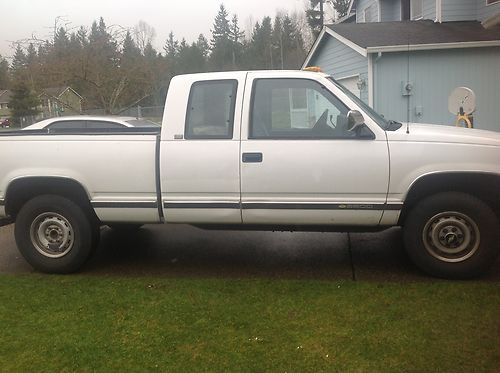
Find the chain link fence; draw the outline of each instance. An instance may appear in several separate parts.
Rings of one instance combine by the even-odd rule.
[[[146,107],[138,106],[136,107],[128,108],[124,110],[118,111],[118,115],[123,116],[127,116],[147,119],[157,123],[161,124],[163,116],[164,106],[154,106]]]
[[[111,114],[106,114],[104,109],[93,109],[83,110],[81,114],[83,115],[104,116],[122,116],[148,119],[156,123],[161,124],[163,116],[164,106],[150,106],[148,107],[137,106],[120,110],[117,110],[116,114],[110,115]],[[51,116],[46,114],[43,115],[20,117],[17,124],[11,123],[11,125],[23,128],[42,120],[57,117],[63,117],[67,115],[76,115],[73,113],[69,114],[59,113]]]

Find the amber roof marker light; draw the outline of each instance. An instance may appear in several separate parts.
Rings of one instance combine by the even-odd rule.
[[[311,66],[303,68],[303,71],[316,72],[322,72],[322,69],[318,66]]]

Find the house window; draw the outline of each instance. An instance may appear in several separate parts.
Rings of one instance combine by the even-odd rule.
[[[500,0],[486,0],[486,5],[489,5],[500,2]]]
[[[423,0],[411,0],[411,19],[414,20],[422,19],[423,17]]]

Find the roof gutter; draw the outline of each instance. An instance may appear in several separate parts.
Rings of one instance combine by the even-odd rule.
[[[491,47],[500,46],[500,40],[495,40],[493,41],[485,41],[465,42],[443,43],[423,44],[405,45],[385,46],[369,47],[366,49],[367,53],[392,52],[414,51],[429,50],[452,49],[474,48],[483,47]]]

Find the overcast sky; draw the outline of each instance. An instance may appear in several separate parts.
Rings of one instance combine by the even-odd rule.
[[[125,0],[121,1],[109,0],[0,0],[3,9],[0,21],[0,54],[6,57],[12,56],[11,42],[21,39],[29,38],[32,34],[41,39],[46,39],[50,35],[56,16],[62,16],[75,27],[82,25],[90,27],[92,21],[103,16],[107,25],[118,24],[125,27],[133,27],[138,21],[143,20],[155,28],[157,36],[154,42],[156,48],[161,51],[169,31],[173,31],[178,39],[184,37],[189,41],[194,41],[201,32],[209,39],[213,20],[222,1],[231,15],[236,12],[240,21],[240,27],[244,30],[248,29],[251,20],[254,22],[266,15],[273,16],[277,10],[302,11],[305,7],[306,0],[155,0]]]

